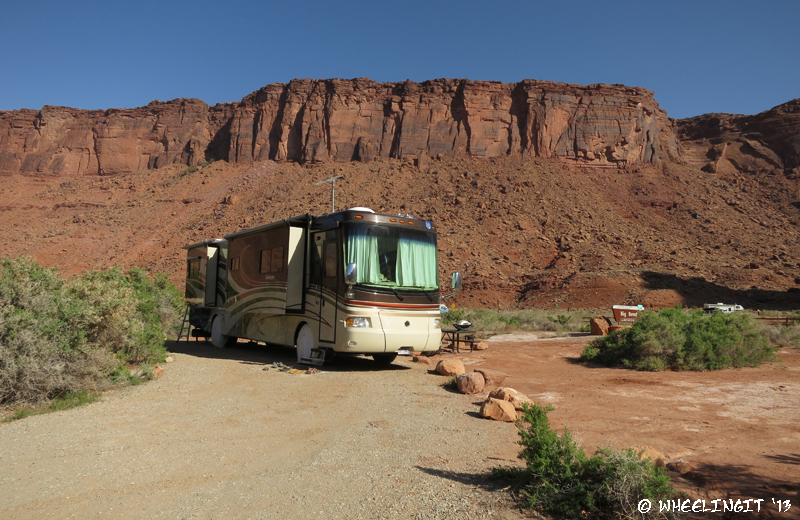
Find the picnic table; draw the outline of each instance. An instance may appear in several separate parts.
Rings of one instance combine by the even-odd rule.
[[[477,341],[475,338],[476,331],[469,329],[442,329],[442,339],[443,343],[449,343],[452,347],[452,353],[460,353],[461,343],[469,347],[469,352],[473,352],[474,345]]]

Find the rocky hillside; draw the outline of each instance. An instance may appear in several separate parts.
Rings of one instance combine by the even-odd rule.
[[[314,186],[318,181],[335,174],[345,176],[336,186],[337,209],[364,205],[381,212],[413,214],[439,223],[442,272],[463,271],[466,289],[455,303],[488,307],[606,308],[614,303],[639,303],[656,306],[720,301],[764,309],[800,308],[800,196],[797,167],[797,100],[756,116],[709,116],[670,122],[645,90],[618,86],[581,87],[529,81],[518,84],[440,80],[418,84],[381,85],[365,80],[301,81],[263,89],[237,104],[209,107],[199,101],[179,100],[128,110],[90,112],[56,108],[0,113],[0,152],[4,256],[28,255],[73,272],[119,264],[169,272],[182,285],[185,244],[304,212],[319,214],[330,210],[330,185]]]

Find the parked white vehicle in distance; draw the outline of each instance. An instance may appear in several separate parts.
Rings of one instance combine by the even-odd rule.
[[[744,309],[741,305],[735,304],[714,303],[712,304],[704,304],[703,309],[708,314],[713,314],[714,310],[718,310],[724,313],[730,313],[734,312],[743,311]]]

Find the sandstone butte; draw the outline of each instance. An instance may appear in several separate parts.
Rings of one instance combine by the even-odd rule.
[[[48,106],[38,110],[0,111],[0,174],[108,175],[161,167],[171,164],[197,165],[208,159],[241,163],[266,160],[303,162],[368,161],[380,157],[415,159],[428,156],[492,157],[517,154],[541,157],[561,157],[595,165],[621,165],[683,160],[674,125],[647,89],[600,84],[586,86],[531,80],[508,84],[499,82],[440,79],[425,82],[377,83],[366,78],[347,80],[294,80],[287,84],[271,84],[245,97],[241,102],[209,106],[198,99],[179,99],[131,109],[85,110]]]
[[[754,116],[711,114],[683,120],[670,120],[647,89],[617,85],[596,84],[587,86],[532,80],[515,83],[443,79],[422,82],[378,83],[364,77],[350,80],[293,80],[287,84],[269,84],[238,102],[210,106],[198,99],[178,99],[131,109],[83,110],[55,106],[0,112],[0,174],[108,175],[162,167],[173,163],[194,166],[211,159],[239,163],[267,160],[304,162],[369,161],[378,157],[422,160],[427,156],[493,157],[511,154],[566,158],[579,164],[619,167],[644,163],[685,162],[711,172],[730,170],[799,173],[800,161],[800,98]]]

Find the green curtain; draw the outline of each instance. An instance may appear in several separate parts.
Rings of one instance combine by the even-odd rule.
[[[349,230],[347,246],[347,263],[357,263],[357,283],[371,283],[375,284],[380,283],[380,269],[378,255],[378,240],[376,236],[369,234],[369,228],[352,225]]]
[[[396,272],[398,285],[403,286],[415,286],[434,289],[438,287],[436,276],[437,272],[436,263],[436,249],[433,235],[421,234],[412,238],[403,235],[398,241],[398,246]]]

